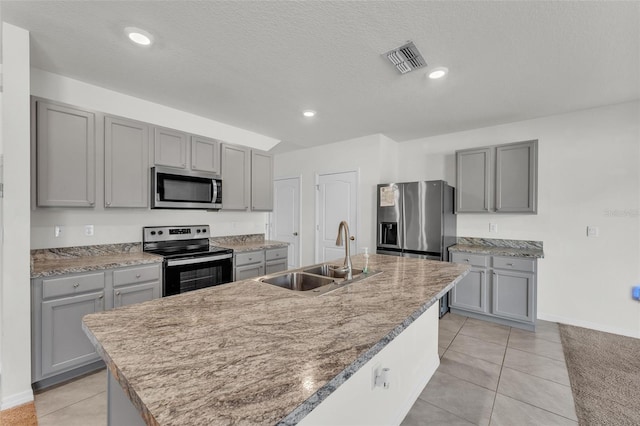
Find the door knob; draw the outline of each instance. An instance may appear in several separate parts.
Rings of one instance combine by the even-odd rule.
[[[293,232],[294,237],[295,236],[298,236],[298,232]]]
[[[356,240],[355,239],[354,235],[353,237],[352,235],[349,239],[352,241]]]

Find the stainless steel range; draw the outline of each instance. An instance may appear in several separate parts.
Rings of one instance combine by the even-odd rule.
[[[206,225],[196,225],[198,226],[143,227],[143,251],[163,256],[163,297],[226,283],[231,282],[233,275],[233,250],[209,246],[210,227]]]

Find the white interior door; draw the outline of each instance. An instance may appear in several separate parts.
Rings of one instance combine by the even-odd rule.
[[[349,226],[350,235],[356,237],[354,241],[350,241],[352,253],[356,254],[358,225],[357,221],[357,181],[358,175],[356,171],[339,173],[317,175],[316,196],[316,262],[321,262],[344,258],[344,246],[339,247],[335,244],[338,233],[338,228],[341,221],[346,220]]]
[[[273,239],[289,243],[288,252],[288,268],[295,268],[300,266],[300,237],[299,233],[300,227],[300,177],[279,179],[274,181],[274,207],[272,219],[272,231]]]

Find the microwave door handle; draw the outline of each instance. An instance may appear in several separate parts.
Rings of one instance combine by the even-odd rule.
[[[215,179],[213,179],[212,182],[212,197],[211,202],[214,203],[216,202],[217,198],[217,183]]]

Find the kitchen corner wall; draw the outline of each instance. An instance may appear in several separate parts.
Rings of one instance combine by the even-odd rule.
[[[266,233],[267,213],[231,212],[213,212],[188,210],[111,209],[98,206],[94,209],[72,208],[39,208],[31,212],[31,249],[42,248],[142,241],[142,226],[209,224],[213,236],[239,234]],[[31,68],[31,94],[37,96],[93,110],[125,117],[258,149],[267,150],[278,143],[275,139],[178,110],[62,76]],[[94,225],[95,235],[90,237],[84,236],[84,225]],[[54,237],[54,228],[57,224],[63,227],[60,237]],[[104,187],[97,186],[97,200],[102,199]],[[97,173],[102,173],[102,165],[98,164]]]
[[[538,240],[544,242],[545,258],[538,261],[538,318],[546,319],[640,338],[640,303],[631,299],[631,287],[640,281],[640,102],[632,102],[531,120],[397,143],[381,135],[377,135],[275,155],[275,177],[302,176],[302,264],[308,264],[314,261],[315,174],[330,171],[360,170],[358,247],[375,247],[375,184],[384,182],[444,179],[455,187],[455,151],[459,149],[537,139],[539,143],[538,215],[496,215],[462,214],[457,216],[458,235],[491,238]],[[600,233],[598,237],[586,238],[586,226],[598,226]],[[489,222],[498,224],[498,233],[489,233]]]
[[[279,178],[301,176],[301,206],[302,204],[300,231],[302,248],[301,265],[313,264],[315,257],[315,180],[317,174],[358,171],[358,207],[359,211],[357,229],[350,224],[352,234],[357,236],[357,248],[359,252],[365,247],[369,248],[371,253],[375,251],[376,191],[375,186],[382,181],[393,180],[397,171],[397,153],[396,142],[382,135],[378,134],[312,148],[279,154],[274,157],[274,177]],[[336,237],[338,230],[336,225]]]

